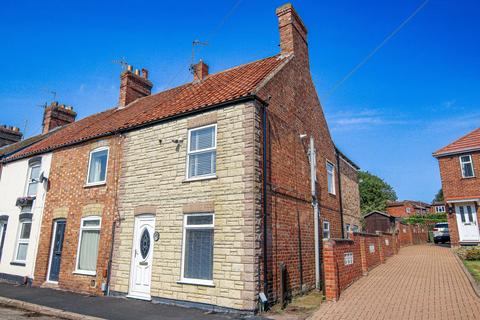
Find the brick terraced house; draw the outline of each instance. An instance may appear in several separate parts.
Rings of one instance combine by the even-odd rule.
[[[394,201],[388,202],[386,210],[389,215],[399,218],[403,217],[407,217],[415,215],[425,215],[431,212],[431,205],[420,201],[405,200],[403,201]]]
[[[277,55],[212,74],[208,73],[208,66],[202,60],[194,66],[194,80],[190,83],[152,95],[147,69],[133,71],[131,65],[121,74],[119,107],[84,118],[7,158],[7,163],[51,153],[51,163],[33,284],[95,294],[105,294],[209,308],[221,308],[251,312],[257,310],[262,303],[272,304],[286,296],[300,293],[322,285],[322,238],[340,238],[344,235],[343,220],[355,227],[360,214],[356,165],[335,148],[310,73],[306,27],[292,6],[288,4],[277,9],[281,52]]]
[[[29,147],[47,138],[54,133],[61,131],[60,127],[67,123],[75,120],[76,113],[72,109],[57,105],[46,108],[44,119],[52,121],[52,125],[44,129],[42,134],[0,148],[0,274],[0,278],[21,283],[30,283],[34,276],[36,258],[46,196],[49,185],[48,181],[52,156],[50,152],[18,158],[14,160],[10,159],[16,154]],[[56,114],[67,113],[71,116],[67,122],[57,121]],[[56,113],[48,113],[52,108]],[[18,129],[13,131],[18,133]]]
[[[480,242],[480,238],[478,210],[480,203],[480,179],[477,177],[480,172],[480,127],[446,146],[433,153],[433,156],[438,160],[449,226],[451,242],[452,246],[467,245],[478,245]]]

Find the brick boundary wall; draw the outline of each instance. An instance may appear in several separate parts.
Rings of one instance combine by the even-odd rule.
[[[324,293],[327,300],[332,301],[337,301],[342,291],[344,290],[363,275],[367,275],[369,271],[382,263],[385,263],[386,259],[398,253],[401,247],[417,244],[425,243],[427,239],[426,227],[400,224],[406,227],[405,232],[398,230],[393,233],[386,233],[378,232],[375,234],[359,232],[352,232],[349,239],[325,239],[323,242],[324,280]],[[354,261],[349,261],[345,256],[351,252]]]

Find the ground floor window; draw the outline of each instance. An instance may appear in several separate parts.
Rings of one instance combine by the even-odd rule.
[[[0,220],[0,262],[1,260],[3,249],[5,238],[6,231],[7,227],[7,222],[2,220]]]
[[[330,237],[330,223],[327,221],[323,221],[323,239],[329,239]]]
[[[28,248],[32,222],[31,219],[24,219],[20,221],[19,230],[18,234],[14,262],[25,263],[26,261]]]
[[[81,224],[79,242],[77,256],[76,268],[76,272],[85,274],[94,275],[96,274],[96,270],[98,254],[98,248],[100,236],[101,217],[88,217],[81,220]]]
[[[213,279],[213,256],[214,234],[214,214],[188,214],[184,216],[183,258],[182,271],[182,281],[199,283],[200,284],[211,284]]]

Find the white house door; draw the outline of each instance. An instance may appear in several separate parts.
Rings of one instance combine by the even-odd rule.
[[[459,237],[460,242],[476,242],[480,241],[480,236],[479,227],[477,221],[477,213],[474,204],[470,204],[466,205],[462,204],[463,205],[455,205],[456,211],[457,222]]]
[[[153,215],[140,215],[135,217],[134,236],[134,242],[132,248],[132,255],[129,292],[128,297],[146,300],[151,300],[150,292],[151,286],[151,280],[153,249],[155,218]]]

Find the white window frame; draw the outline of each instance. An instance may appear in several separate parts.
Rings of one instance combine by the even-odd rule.
[[[327,181],[327,189],[328,193],[333,194],[331,195],[336,195],[336,189],[335,172],[336,170],[335,165],[331,162],[327,160],[326,163]],[[331,165],[332,169],[331,173],[332,177],[332,190],[329,189],[328,181],[329,169],[329,165]]]
[[[445,206],[436,206],[435,209],[436,213],[444,213],[446,209],[445,210]]]
[[[185,178],[187,181],[191,181],[207,179],[216,178],[216,164],[215,167],[215,172],[208,174],[190,177],[189,173],[190,167],[190,156],[193,155],[213,151],[215,151],[215,162],[217,159],[217,123],[203,126],[188,129],[187,140],[187,152],[186,167]],[[192,132],[203,129],[213,127],[214,129],[214,146],[209,148],[194,151],[190,151],[191,137]]]
[[[329,239],[331,238],[330,223],[329,221],[325,220],[324,220],[322,224],[322,238],[325,239]],[[324,237],[326,229],[327,231],[328,229],[328,237]]]
[[[37,187],[36,194],[30,196],[35,197],[38,192],[38,186],[40,183],[40,181],[33,182],[33,181],[31,177],[32,171],[34,167],[39,167],[40,169],[40,175],[41,173],[41,162],[35,162],[31,164],[29,164],[28,168],[27,177],[27,181],[24,192],[25,196],[29,196],[28,194],[29,186],[34,183],[37,184]]]
[[[185,266],[186,258],[185,259],[186,251],[185,245],[186,239],[186,234],[188,229],[211,229],[214,233],[215,215],[213,212],[208,212],[204,213],[192,213],[184,214],[183,229],[182,249],[181,272],[181,278],[180,282],[183,283],[199,285],[212,286],[214,285],[213,278],[213,265],[212,268],[212,280],[200,279],[188,278],[184,277]],[[212,224],[192,225],[187,225],[188,217],[192,216],[212,216]],[[214,242],[212,244],[214,247]]]
[[[32,219],[26,218],[28,219],[24,219],[20,220],[17,233],[15,248],[14,253],[13,262],[25,264],[27,260],[28,254],[29,245],[32,229]],[[26,255],[25,260],[21,260],[17,259],[19,247],[20,244],[26,244],[27,246],[27,251]],[[30,234],[28,239],[22,238],[20,238],[22,232],[22,228],[25,223],[30,223]]]
[[[95,271],[86,270],[82,270],[78,268],[79,260],[79,256],[81,244],[82,236],[84,230],[98,230],[99,232],[99,238],[101,235],[101,226],[102,220],[100,216],[87,216],[89,217],[82,218],[80,222],[79,236],[78,240],[77,251],[75,266],[75,270],[74,273],[77,274],[96,276],[97,273],[95,269]],[[90,226],[84,227],[83,225],[84,221],[94,221],[98,220],[100,225],[92,227]],[[99,250],[100,242],[101,244],[100,238],[99,240],[99,244],[97,250]],[[98,259],[98,252],[97,254],[97,261]],[[97,263],[96,265],[96,269],[98,267]]]
[[[347,223],[345,227],[346,234],[346,238],[349,239],[350,239],[350,237],[351,225]]]
[[[473,178],[475,177],[475,173],[472,156],[470,155],[463,155],[459,156],[460,167],[461,169],[462,178]],[[472,170],[472,176],[465,176],[463,165],[464,167],[464,164],[468,164],[468,162],[471,166]],[[462,157],[469,157],[469,161],[465,162],[462,161]]]
[[[411,213],[411,208],[410,207],[406,207],[405,210],[407,214]]]
[[[86,186],[91,186],[102,185],[106,184],[107,179],[108,175],[109,152],[109,147],[99,147],[90,151],[88,163],[88,167],[86,179]],[[90,171],[91,167],[92,156],[93,154],[105,150],[107,150],[107,158],[105,172],[105,178],[103,181],[93,182],[89,182]]]

